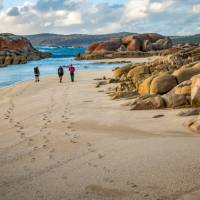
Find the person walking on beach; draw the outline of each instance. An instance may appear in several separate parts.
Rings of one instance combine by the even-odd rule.
[[[64,74],[64,70],[62,66],[61,65],[58,69],[58,74],[60,82],[61,84],[62,82],[62,78]]]
[[[39,81],[40,71],[38,66],[34,68],[35,82],[39,82],[40,80]]]
[[[69,66],[70,78],[71,76],[71,82],[74,82],[74,78],[75,68],[72,64]]]

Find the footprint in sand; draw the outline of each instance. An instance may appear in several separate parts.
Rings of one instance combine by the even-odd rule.
[[[49,139],[47,139],[43,142],[48,143],[49,143]]]
[[[132,188],[136,188],[138,186],[133,182],[127,181],[126,185],[127,185]]]
[[[103,167],[104,172],[106,173],[110,173],[112,171],[106,167]]]
[[[73,138],[75,139],[79,139],[81,137],[77,135],[74,135]]]
[[[63,178],[61,179],[67,180],[69,178],[65,175],[61,177]]]
[[[96,152],[96,150],[91,148],[88,148],[88,151],[92,153]]]
[[[39,191],[36,191],[36,195],[37,199],[44,199],[44,195]]]
[[[101,159],[105,157],[106,156],[102,154],[98,154],[98,158]]]
[[[69,129],[73,128],[71,126],[67,126],[68,130]]]
[[[39,150],[38,149],[38,147],[36,145],[34,148],[33,146],[33,151]]]
[[[44,149],[48,149],[48,147],[45,143],[42,147]]]
[[[104,181],[108,183],[113,183],[115,182],[111,179],[107,177],[103,178]]]
[[[89,162],[88,163],[87,162],[88,166],[96,168],[99,167],[95,164],[93,164]]]
[[[65,133],[66,136],[70,136],[70,134],[66,132]]]
[[[25,139],[25,133],[20,133],[20,139]]]
[[[52,149],[48,152],[51,153],[55,153],[55,149]]]
[[[6,120],[9,119],[9,116],[5,116],[4,120],[5,118]]]
[[[22,168],[24,168],[24,171],[29,171],[29,169],[26,165]]]
[[[24,132],[20,132],[20,136],[25,136],[25,133]]]
[[[32,157],[31,160],[32,163],[35,162],[36,158],[34,157]]]
[[[93,146],[92,145],[92,144],[88,142],[87,145],[89,147]]]
[[[75,144],[79,142],[74,139],[71,139],[70,142],[71,143]]]

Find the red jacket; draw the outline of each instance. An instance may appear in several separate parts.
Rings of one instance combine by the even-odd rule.
[[[75,68],[72,66],[70,66],[69,69],[70,73],[74,73],[75,72]]]

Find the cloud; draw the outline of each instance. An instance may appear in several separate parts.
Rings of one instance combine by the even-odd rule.
[[[66,26],[80,24],[82,23],[81,18],[81,13],[77,12],[65,12],[61,13],[56,13],[59,14],[55,16],[59,16],[62,18],[59,18],[59,19],[55,21],[55,25],[58,26],[64,27]]]
[[[200,13],[200,4],[197,4],[193,5],[192,11],[195,13]]]
[[[170,8],[174,3],[175,5],[175,1],[173,0],[167,0],[169,1],[157,2],[152,2],[149,6],[150,11],[153,12],[163,12],[167,9]]]
[[[6,10],[5,8],[0,11],[0,22],[1,20],[0,32],[12,32],[18,34],[32,34],[36,33],[49,32],[65,34],[78,33],[97,34],[123,31],[136,32],[158,32],[165,35],[186,34],[198,33],[200,25],[200,15],[198,15],[200,8],[199,0],[128,0],[125,4],[96,3],[92,3],[88,0],[39,0],[35,3],[30,3],[30,1],[19,7],[13,7]],[[0,0],[0,5],[3,5],[2,0]]]
[[[148,0],[129,0],[125,7],[124,13],[124,17],[125,21],[130,22],[130,21],[134,21],[147,17],[147,12],[150,1]]]

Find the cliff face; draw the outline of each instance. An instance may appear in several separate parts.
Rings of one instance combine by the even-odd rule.
[[[133,57],[137,57],[137,56],[141,57],[142,55],[147,56],[150,52],[155,51],[153,52],[171,48],[172,46],[172,42],[170,38],[154,33],[148,33],[150,34],[131,35],[121,38],[114,38],[106,41],[94,43],[89,46],[87,50],[86,54],[80,56],[78,59],[84,59],[107,58],[108,55],[111,59],[112,58],[116,57],[116,54],[120,55],[124,55],[121,57],[130,57],[130,55]]]
[[[23,37],[14,35],[12,34],[0,34],[0,67],[2,67],[13,64],[23,64],[31,60],[38,60],[44,58],[49,57],[52,55],[50,53],[42,52],[40,52],[34,48],[30,42],[30,41]]]

